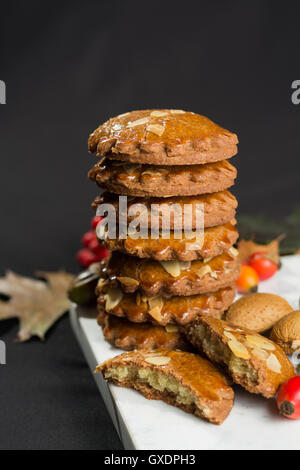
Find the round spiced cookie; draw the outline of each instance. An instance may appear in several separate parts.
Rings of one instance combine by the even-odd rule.
[[[186,325],[203,315],[220,318],[233,301],[235,296],[235,285],[232,284],[215,292],[200,295],[165,297],[160,296],[148,297],[140,294],[140,292],[130,293],[125,293],[118,287],[112,287],[108,284],[99,284],[96,290],[98,296],[97,300],[98,304],[98,311],[102,313],[106,312],[116,317],[125,318],[133,323],[140,323],[151,322],[152,324],[164,326],[176,324],[179,325]]]
[[[148,259],[142,259],[118,252],[113,252],[107,268],[107,272],[110,280],[121,287],[125,292],[134,292],[138,290],[144,294],[150,296],[160,295],[165,296],[174,295],[183,296],[194,295],[203,293],[214,292],[233,283],[238,277],[240,273],[240,263],[238,257],[235,253],[226,252],[205,262],[197,260],[193,261],[159,261]]]
[[[237,175],[237,171],[235,167],[226,160],[200,165],[162,166],[144,165],[111,161],[104,159],[98,163],[90,170],[88,175],[90,180],[94,181],[101,187],[110,192],[126,195],[145,197],[143,196],[156,197],[187,196],[218,192],[222,191],[232,186]]]
[[[120,207],[119,198],[116,194],[106,192],[96,197],[92,204],[93,209],[97,210],[98,206],[102,204],[112,204],[116,212],[116,220],[127,215],[127,219],[128,223],[132,222],[136,216],[130,214],[131,208],[137,207],[142,203],[146,210],[139,214],[140,219],[143,226],[151,227],[151,208],[153,213],[158,215],[158,228],[162,229],[162,222],[164,217],[168,217],[170,221],[170,229],[175,230],[185,225],[194,229],[196,228],[196,212],[197,205],[203,207],[204,215],[204,228],[211,227],[225,224],[233,219],[236,214],[237,200],[228,190],[220,192],[196,196],[161,198],[153,198],[127,197],[125,211]],[[171,209],[175,205],[181,208],[180,215],[176,216],[176,211]],[[184,213],[184,205],[191,205],[191,212]]]
[[[125,239],[119,237],[117,231],[117,238],[107,238],[101,242],[111,251],[118,251],[142,258],[149,258],[160,261],[177,260],[184,261],[188,261],[211,258],[219,255],[230,249],[233,250],[232,245],[238,240],[238,232],[235,226],[236,221],[234,220],[226,224],[205,229],[202,233],[198,232],[199,238],[187,238],[183,231],[178,235],[182,238],[176,238],[176,232],[170,232],[164,235],[168,238],[163,238],[163,234],[160,230],[159,238],[151,238],[151,232],[148,233],[149,238],[131,238],[129,234]]]
[[[278,390],[279,386],[291,377],[295,375],[295,369],[281,348],[276,344],[265,337],[260,335],[254,331],[246,328],[237,327],[231,323],[215,318],[202,317],[183,328],[187,338],[200,352],[205,354],[211,361],[218,364],[227,371],[228,375],[232,377],[233,381],[239,384],[251,393],[260,394],[267,398],[271,398],[275,396]]]
[[[111,344],[116,347],[125,350],[133,350],[138,349],[151,350],[163,347],[172,350],[178,349],[183,350],[191,350],[192,348],[179,331],[179,328],[175,325],[168,325],[165,327],[154,325],[150,323],[141,323],[139,324],[130,322],[126,319],[107,314],[101,311],[98,316],[97,320],[99,325],[101,326],[104,338]]]
[[[113,159],[136,163],[142,163],[158,165],[182,165],[186,164],[193,165],[219,161],[230,158],[236,154],[238,140],[236,135],[214,123],[206,117],[195,113],[181,110],[165,110],[141,110],[125,113],[110,119],[96,129],[89,137],[88,146],[90,152]]]
[[[97,367],[95,372],[101,372],[104,379],[116,385],[137,390],[146,398],[152,400],[161,400],[215,424],[222,424],[232,409],[234,400],[234,391],[228,384],[228,379],[212,364],[201,356],[189,352],[159,348],[154,351],[137,350],[124,353],[106,361]]]

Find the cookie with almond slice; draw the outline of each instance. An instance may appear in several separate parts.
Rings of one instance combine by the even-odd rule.
[[[226,160],[218,162],[201,165],[154,166],[150,165],[128,164],[118,161],[110,161],[106,159],[102,160],[92,167],[88,174],[89,179],[95,182],[101,187],[108,191],[118,194],[143,197],[147,196],[152,197],[189,196],[211,193],[225,190],[233,185],[237,174],[236,168]]]
[[[207,294],[187,296],[175,296],[168,298],[159,296],[149,297],[140,294],[140,292],[130,293],[125,293],[119,288],[112,288],[108,285],[100,285],[96,288],[98,307],[98,311],[102,314],[105,312],[120,318],[125,318],[131,322],[136,323],[141,323],[150,322],[155,325],[185,325],[203,315],[207,316],[222,317],[223,313],[233,301],[235,294],[235,285],[233,284],[217,291]]]
[[[252,393],[260,394],[267,398],[270,398],[275,396],[280,385],[291,377],[295,375],[294,367],[280,347],[275,343],[251,330],[244,328],[239,328],[228,322],[213,318],[203,317],[183,328],[184,329],[187,339],[198,349],[205,354],[212,361],[224,367],[234,381]]]
[[[180,238],[176,238],[176,233],[170,232],[164,237],[161,231],[158,234],[158,238],[151,238],[150,232],[147,238],[132,238],[129,234],[126,239],[119,237],[118,229],[116,238],[107,238],[101,242],[111,251],[120,251],[127,254],[141,258],[149,258],[160,261],[177,260],[184,261],[201,260],[217,256],[225,252],[235,243],[238,238],[238,232],[235,227],[236,221],[232,221],[224,225],[208,228],[201,232],[197,232],[198,237],[191,233],[192,238],[188,238],[184,232],[180,233]]]
[[[209,260],[181,261],[177,260],[173,261],[158,261],[150,259],[142,259],[118,252],[113,252],[107,270],[110,280],[121,287],[124,292],[130,293],[138,290],[147,296],[153,296],[157,295],[168,296],[186,296],[214,292],[230,285],[239,277],[240,269],[240,263],[236,253],[226,252]]]
[[[169,349],[191,350],[192,346],[188,343],[180,332],[178,326],[174,325],[167,325],[166,327],[150,324],[152,323],[133,323],[124,318],[119,318],[115,316],[107,314],[102,311],[97,318],[97,323],[101,326],[104,338],[111,344],[118,348],[125,350],[143,349],[150,350],[156,349],[162,347]]]
[[[226,190],[215,193],[196,196],[185,196],[163,198],[161,197],[127,197],[127,204],[125,208],[120,207],[120,200],[118,195],[106,192],[99,195],[95,198],[92,204],[92,208],[96,211],[100,204],[112,204],[116,212],[116,219],[118,222],[120,217],[127,217],[128,223],[132,222],[136,216],[131,214],[131,207],[143,204],[145,211],[139,217],[143,226],[151,227],[151,208],[157,210],[158,214],[158,228],[161,229],[163,220],[167,217],[170,222],[170,230],[174,230],[186,226],[195,229],[197,224],[197,207],[203,207],[204,228],[212,227],[225,224],[235,218],[237,205],[237,201],[234,195]],[[191,212],[184,213],[184,206],[188,204],[191,208]],[[174,206],[181,208],[180,214],[175,213]]]
[[[237,152],[238,138],[235,134],[219,126],[206,117],[195,113],[176,109],[161,109],[159,110],[138,110],[125,113],[112,118],[102,124],[89,136],[88,145],[89,151],[98,155],[127,162],[161,165],[193,165],[224,160],[233,157]]]
[[[134,389],[142,393],[145,398],[150,399],[161,400],[196,416],[216,424],[222,424],[232,409],[234,397],[233,389],[228,384],[227,378],[212,364],[198,355],[189,352],[173,351],[164,348],[160,348],[152,352],[139,350],[125,353],[108,360],[103,364],[98,366],[95,372],[102,372],[104,379],[116,385]]]

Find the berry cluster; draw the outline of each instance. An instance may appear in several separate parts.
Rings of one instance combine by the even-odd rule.
[[[260,281],[266,280],[272,277],[278,270],[279,266],[275,262],[268,258],[267,254],[263,252],[256,252],[258,253],[253,253],[247,261],[243,263],[240,276],[236,282],[237,288],[239,293],[243,294],[256,292]]]
[[[103,218],[99,216],[94,216],[91,221],[91,230],[85,233],[82,238],[81,242],[84,247],[78,251],[76,256],[77,260],[82,267],[88,268],[90,264],[100,261],[108,256],[109,252],[104,246],[100,244],[96,237],[95,232],[96,228],[98,224]]]

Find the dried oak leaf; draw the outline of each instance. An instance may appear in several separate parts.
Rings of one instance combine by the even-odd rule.
[[[268,244],[263,245],[261,244],[257,244],[251,240],[239,240],[238,245],[239,255],[242,262],[247,261],[252,254],[259,252],[264,252],[266,257],[273,261],[275,264],[279,265],[280,261],[279,246],[282,236],[272,241]]]
[[[37,272],[36,275],[46,281],[28,278],[9,271],[6,276],[0,279],[0,293],[8,297],[8,300],[0,300],[0,320],[3,320],[16,317],[19,318],[20,326],[17,339],[19,341],[26,341],[35,335],[43,339],[47,331],[69,308],[70,302],[67,296],[67,291],[74,276],[63,271],[53,272]]]

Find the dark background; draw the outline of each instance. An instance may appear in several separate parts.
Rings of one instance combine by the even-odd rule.
[[[300,141],[299,124],[300,108],[291,103],[291,82],[299,78],[299,3],[267,1],[140,1],[11,1],[1,3],[0,78],[7,84],[7,105],[0,105],[1,199],[1,275],[8,268],[29,276],[37,269],[78,271],[75,254],[80,245],[80,237],[88,228],[92,212],[90,204],[97,191],[86,175],[95,158],[87,153],[87,135],[109,117],[132,109],[155,108],[176,108],[190,110],[206,115],[240,136],[240,153],[233,160],[240,173],[234,191],[239,200],[241,213],[287,214],[299,201],[299,155]],[[0,323],[0,335],[7,343],[7,366],[1,366],[0,404],[1,408],[0,448],[117,449],[121,446],[66,317],[51,330],[44,345],[35,339],[23,345],[12,343],[18,327],[15,320]]]

